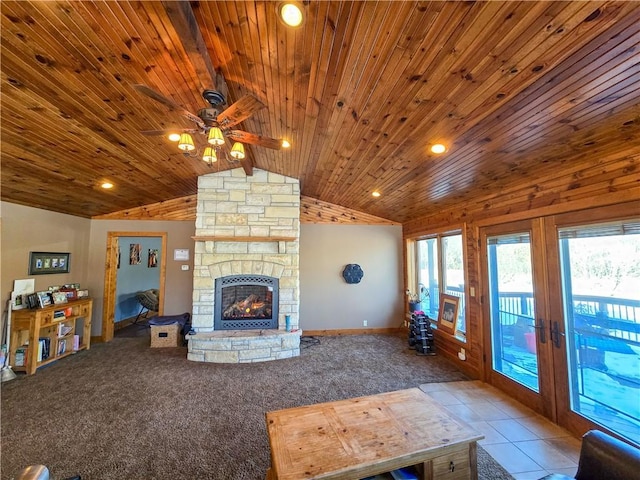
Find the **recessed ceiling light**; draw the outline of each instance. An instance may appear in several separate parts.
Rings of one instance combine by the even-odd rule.
[[[180,134],[178,133],[171,133],[168,135],[168,139],[171,141],[176,142],[180,140]]]
[[[291,145],[290,142],[285,139],[283,139],[281,143],[282,148],[290,148]]]
[[[378,191],[373,191],[372,194],[373,197],[380,197],[381,195],[382,194]]]
[[[114,185],[112,183],[108,182],[103,182],[101,185],[101,187],[105,189],[109,189],[113,188]]]
[[[435,154],[440,154],[444,153],[447,150],[445,145],[441,144],[435,144],[431,146],[431,152]]]
[[[280,4],[278,8],[279,14],[284,23],[291,27],[297,27],[301,25],[303,21],[303,17],[302,8],[300,4],[296,2],[285,2]]]

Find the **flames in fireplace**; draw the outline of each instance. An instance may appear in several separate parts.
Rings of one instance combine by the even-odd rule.
[[[279,283],[277,278],[258,275],[236,275],[219,278],[215,280],[214,329],[218,330],[237,329],[250,329],[261,328],[269,329],[278,328],[278,293]]]
[[[234,302],[223,310],[223,320],[231,319],[252,318],[272,318],[272,313],[271,292],[267,291],[267,299],[262,300],[257,294],[251,294],[245,298]]]

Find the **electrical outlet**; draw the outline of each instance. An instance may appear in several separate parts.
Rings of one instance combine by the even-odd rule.
[[[363,326],[366,326],[364,327],[368,326],[368,322],[367,320],[363,320]]]

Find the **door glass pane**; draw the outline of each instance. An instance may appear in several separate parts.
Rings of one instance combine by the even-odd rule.
[[[488,260],[492,355],[492,369],[539,393],[538,365],[534,324],[535,314],[533,294],[533,280],[529,233],[488,237]]]
[[[417,242],[418,267],[418,280],[421,285],[425,287],[424,292],[420,293],[421,308],[427,316],[433,319],[438,319],[439,297],[439,285],[438,280],[439,276],[438,267],[438,251],[437,238],[432,238],[421,240]]]
[[[463,253],[462,242],[462,235],[453,235],[451,236],[446,236],[442,238],[444,280],[445,289],[444,293],[460,298],[458,309],[457,333],[466,333],[465,314],[465,309]]]
[[[636,443],[640,443],[640,234],[633,224],[608,224],[559,230],[559,242],[563,290],[565,325],[565,336],[570,387],[570,404],[573,411],[628,438]]]

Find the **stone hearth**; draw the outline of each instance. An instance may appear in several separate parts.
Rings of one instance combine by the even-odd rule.
[[[299,271],[300,193],[298,180],[256,169],[252,176],[247,176],[241,168],[198,177],[198,186],[194,264],[194,281],[192,325],[195,333],[188,336],[188,360],[204,362],[231,363],[263,361],[298,356],[301,332],[299,328]],[[278,328],[261,330],[214,330],[215,280],[230,275],[263,275],[278,278],[279,288]],[[290,316],[291,332],[285,331],[285,315]]]

